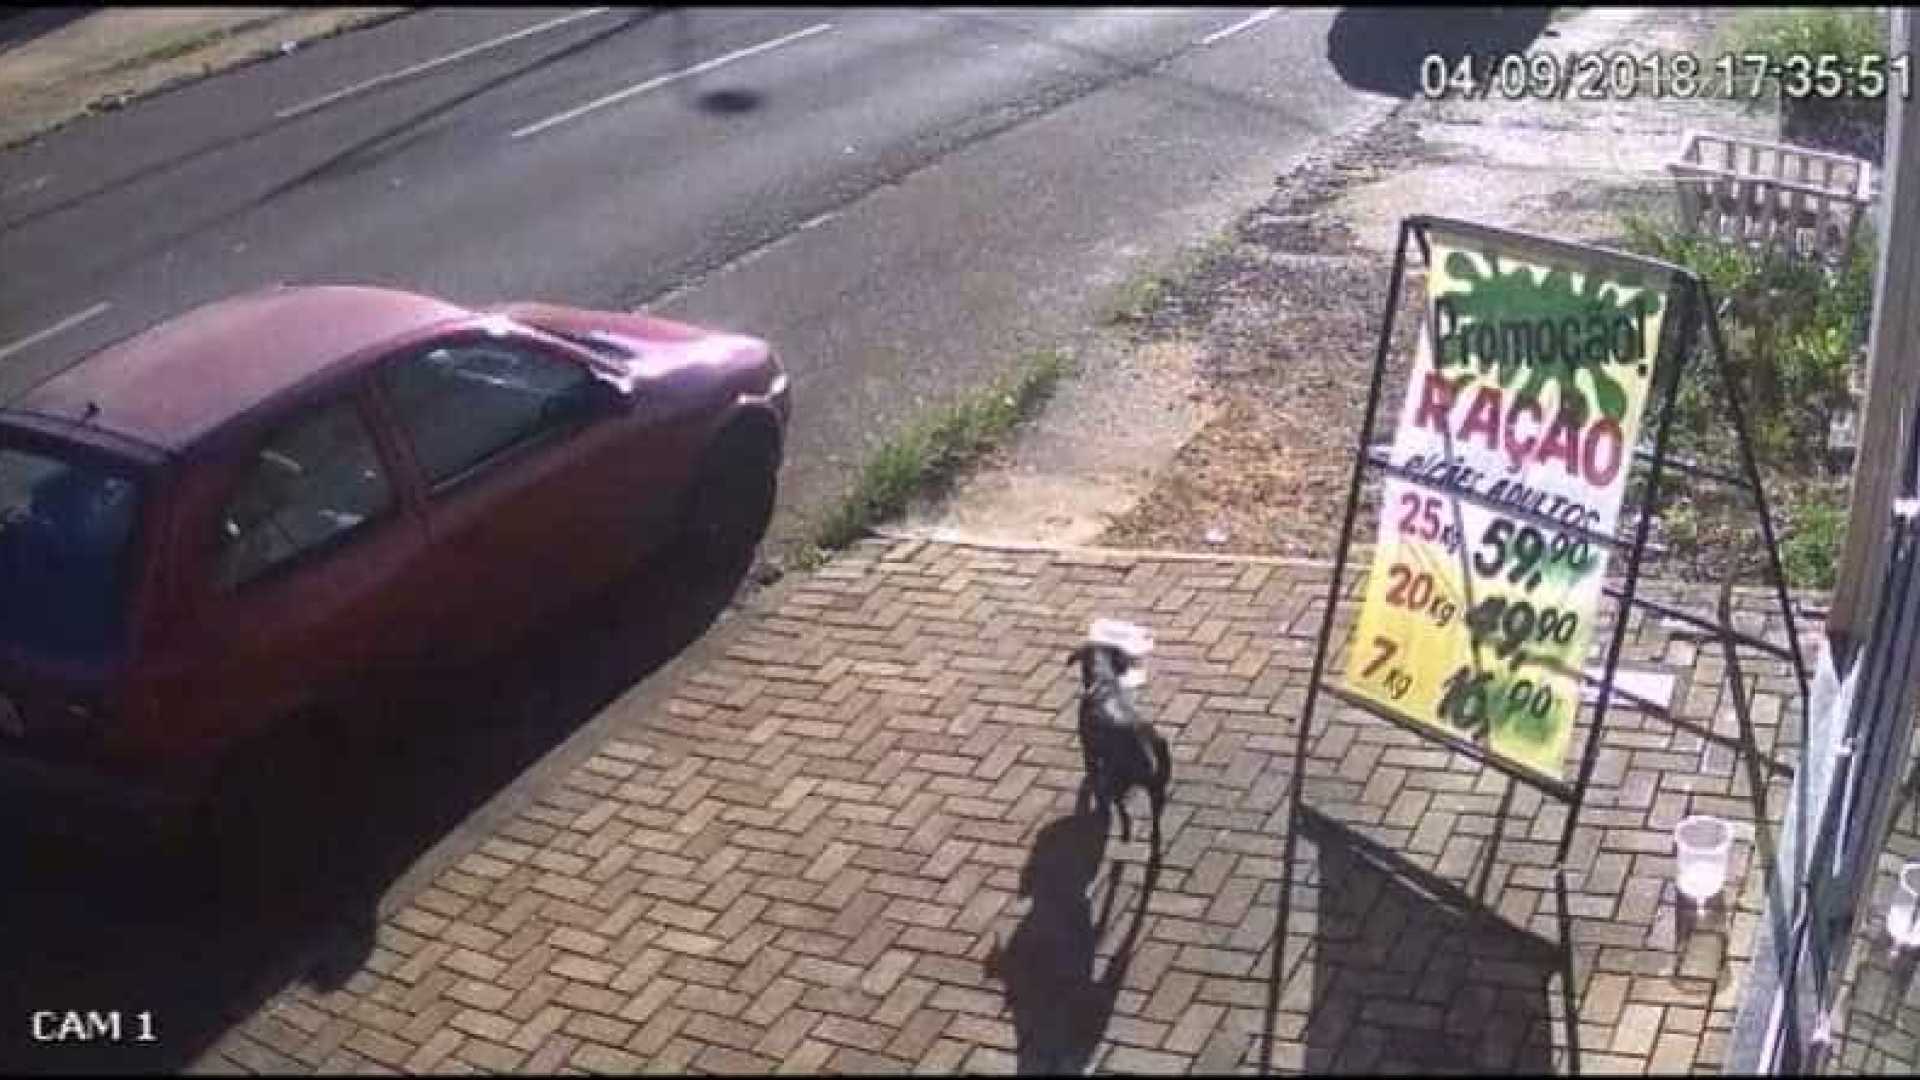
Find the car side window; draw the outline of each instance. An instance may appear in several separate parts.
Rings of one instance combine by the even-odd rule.
[[[386,366],[381,375],[399,425],[407,433],[426,483],[432,488],[452,482],[497,455],[563,427],[578,418],[591,393],[593,376],[582,366],[504,342],[477,342],[437,347]]]
[[[302,555],[328,545],[392,507],[393,493],[376,445],[354,398],[344,398],[320,407],[282,427],[263,444],[222,512],[217,580],[224,588],[239,586]]]

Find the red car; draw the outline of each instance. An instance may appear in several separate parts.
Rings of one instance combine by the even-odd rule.
[[[789,408],[786,373],[765,342],[648,317],[524,303],[476,311],[406,292],[360,287],[276,287],[204,306],[88,357],[0,410],[0,797],[135,809],[151,822],[188,820],[225,760],[252,738],[384,675],[433,670],[488,654],[549,614],[607,586],[677,541],[687,553],[751,553],[771,513]]]

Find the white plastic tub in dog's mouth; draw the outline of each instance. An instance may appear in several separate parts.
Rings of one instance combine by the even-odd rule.
[[[1121,678],[1121,685],[1131,688],[1141,686],[1147,678],[1146,658],[1153,649],[1154,641],[1151,631],[1139,625],[1115,619],[1095,618],[1090,625],[1087,639],[1088,643],[1112,646],[1127,654],[1132,663]]]

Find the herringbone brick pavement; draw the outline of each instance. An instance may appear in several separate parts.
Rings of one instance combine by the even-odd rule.
[[[1317,825],[1303,831],[1289,888],[1282,871],[1292,753],[1329,568],[1311,563],[989,549],[911,540],[863,542],[747,619],[723,657],[695,674],[379,925],[365,965],[336,989],[289,985],[205,1052],[194,1071],[929,1072],[1065,1067],[1126,1071],[1567,1069],[1574,1040],[1582,1071],[1714,1070],[1721,1061],[1761,896],[1751,841],[1738,845],[1730,904],[1694,927],[1676,916],[1669,829],[1689,811],[1753,820],[1750,774],[1722,743],[1738,734],[1717,651],[1637,618],[1627,662],[1677,674],[1676,722],[1617,711],[1606,733],[1568,877],[1573,949],[1563,950],[1551,860],[1563,809],[1524,787],[1514,792],[1479,916],[1453,886],[1473,889],[1507,781],[1392,727],[1322,701],[1304,796]],[[1140,620],[1158,636],[1143,702],[1174,748],[1175,778],[1160,868],[1145,901],[1144,799],[1131,845],[1074,810],[1082,773],[1074,728],[1077,676],[1062,660],[1095,614]],[[1791,680],[1782,666],[1749,659],[1761,745],[1791,762]],[[1578,1022],[1564,1024],[1569,979]],[[1771,780],[1776,817],[1786,777]]]

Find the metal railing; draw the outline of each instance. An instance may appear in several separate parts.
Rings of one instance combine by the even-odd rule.
[[[1863,159],[1784,144],[1689,132],[1680,156],[1666,165],[1676,184],[1683,227],[1764,250],[1776,249],[1792,256],[1815,260],[1831,270],[1846,267],[1872,195],[1873,167]]]

